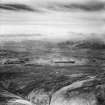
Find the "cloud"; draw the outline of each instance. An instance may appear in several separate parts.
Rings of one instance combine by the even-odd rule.
[[[86,3],[88,4],[72,4],[68,5],[67,3],[67,5],[63,5],[63,7],[67,8],[78,9],[86,11],[99,11],[105,9],[105,4],[101,3],[93,3],[95,4],[88,3],[90,4]]]
[[[77,0],[74,0],[74,3],[72,0],[68,0],[68,2],[65,2],[61,1],[61,2],[58,0],[55,3],[55,0],[53,2],[52,0],[49,2],[48,0],[44,0],[43,2],[40,0],[39,1],[38,3],[38,1],[30,0],[30,3],[29,0],[24,0],[24,2],[23,2],[16,0],[14,3],[13,0],[9,0],[9,2],[7,2],[4,0],[1,1],[3,2],[0,2],[0,9],[7,10],[11,10],[18,11],[22,10],[26,11],[39,12],[47,12],[48,10],[55,11],[63,11],[61,12],[65,11],[69,12],[70,11],[86,11],[90,12],[101,11],[105,10],[105,2],[103,1],[99,1],[101,2],[97,1],[89,2],[89,0],[86,0],[86,2],[83,2],[83,0],[78,0],[81,2],[77,2]]]
[[[61,11],[69,11],[74,10],[79,11],[77,10],[81,11],[79,10],[86,11],[94,11],[92,12],[96,11],[100,11],[105,10],[105,3],[103,2],[96,2],[92,3],[94,2],[86,3],[71,3],[67,2],[69,3],[57,3],[53,4],[55,3],[49,4],[48,4],[47,8],[52,10]]]
[[[40,10],[36,9],[24,4],[0,4],[0,9],[5,10],[19,11],[27,11],[36,12],[40,12]]]
[[[27,3],[31,2],[36,3],[42,3],[43,4],[45,2],[64,2],[62,3],[67,2],[73,2],[71,3],[79,2],[83,2],[81,3],[86,2],[91,0],[84,0],[86,1],[82,0],[0,0],[0,3]]]
[[[33,0],[0,0],[0,3],[28,3]]]

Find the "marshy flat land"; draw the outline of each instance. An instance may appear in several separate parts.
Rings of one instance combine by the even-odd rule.
[[[57,47],[53,47],[50,51],[47,46],[47,50],[46,51],[43,45],[40,49],[34,49],[34,51],[30,52],[25,51],[21,52],[16,49],[9,50],[10,45],[5,51],[4,49],[0,50],[0,103],[3,105],[9,101],[9,100],[16,99],[23,99],[29,101],[28,97],[32,97],[29,94],[34,90],[39,90],[43,89],[47,94],[48,92],[52,98],[53,94],[58,91],[64,87],[68,86],[78,81],[81,85],[81,81],[87,80],[87,82],[82,85],[78,87],[74,86],[76,88],[70,90],[70,94],[73,91],[75,95],[75,91],[81,93],[82,90],[82,93],[90,92],[94,93],[96,97],[99,102],[97,103],[103,103],[100,105],[105,105],[104,95],[105,97],[105,50],[101,48],[102,49],[92,48],[88,48],[88,46],[84,46],[87,48],[82,47],[73,49],[70,49],[67,45],[67,48],[62,47],[58,49]],[[49,48],[51,48],[51,44],[50,46]],[[44,104],[42,105],[46,105],[48,104]],[[89,81],[88,80],[92,79]],[[13,104],[8,104],[11,105]]]

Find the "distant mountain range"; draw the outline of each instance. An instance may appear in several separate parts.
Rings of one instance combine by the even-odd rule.
[[[25,52],[29,51],[29,52],[37,50],[41,50],[50,49],[53,47],[56,47],[56,44],[44,41],[38,41],[30,40],[26,40],[24,41],[18,42],[12,41],[4,42],[0,45],[0,49],[10,50],[15,51],[21,52]]]
[[[105,49],[105,43],[101,41],[94,40],[90,40],[74,41],[67,41],[56,43],[44,41],[40,41],[36,40],[38,41],[30,40],[27,40],[19,42],[12,41],[4,42],[1,44],[0,45],[0,49],[10,50],[14,51],[23,52],[27,52],[27,51],[31,52],[39,50],[42,51],[47,50],[51,51],[53,49],[58,49],[62,50],[64,48],[77,48],[81,49],[79,48],[95,49]]]
[[[86,40],[88,41],[83,41],[76,44],[75,47],[77,48],[81,48],[94,49],[98,49],[96,50],[101,49],[105,49],[105,43],[101,41],[91,40],[92,41]]]
[[[101,59],[103,58],[103,56],[104,52],[100,52],[99,53],[100,49],[105,49],[105,45],[104,42],[93,40],[73,41],[67,41],[63,42],[55,43],[44,41],[24,40],[26,41],[17,42],[13,41],[5,42],[0,44],[0,58],[1,64],[3,64],[8,63],[13,64],[17,63],[18,64],[30,62],[31,63],[36,63],[34,62],[42,63],[40,62],[45,63],[54,62],[61,63],[65,63],[65,64],[69,62],[73,62],[74,65],[75,63],[76,62],[86,62],[84,60],[89,59],[87,58],[92,59],[88,57],[97,57]],[[83,51],[83,49],[85,49],[88,51]],[[98,50],[98,52],[93,51],[95,50]],[[70,60],[71,59],[73,60]]]

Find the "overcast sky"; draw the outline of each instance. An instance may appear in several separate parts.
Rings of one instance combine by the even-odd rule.
[[[99,37],[104,37],[105,29],[105,1],[103,0],[0,0],[0,40],[21,40],[28,39],[32,40],[36,39],[49,40],[56,40],[75,39],[83,39],[89,37]]]

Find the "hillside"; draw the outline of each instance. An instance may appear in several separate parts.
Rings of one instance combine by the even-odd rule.
[[[82,65],[86,64],[91,65],[89,64],[95,65],[102,64],[103,66],[105,58],[103,57],[104,55],[104,51],[101,51],[100,53],[99,49],[102,50],[104,50],[105,46],[103,42],[92,40],[74,41],[68,41],[56,43],[42,41],[24,40],[26,41],[16,42],[6,42],[2,44],[0,52],[0,63],[3,64],[24,64],[28,65],[32,64],[41,65],[55,65],[59,66],[61,65],[65,66],[72,65]]]

